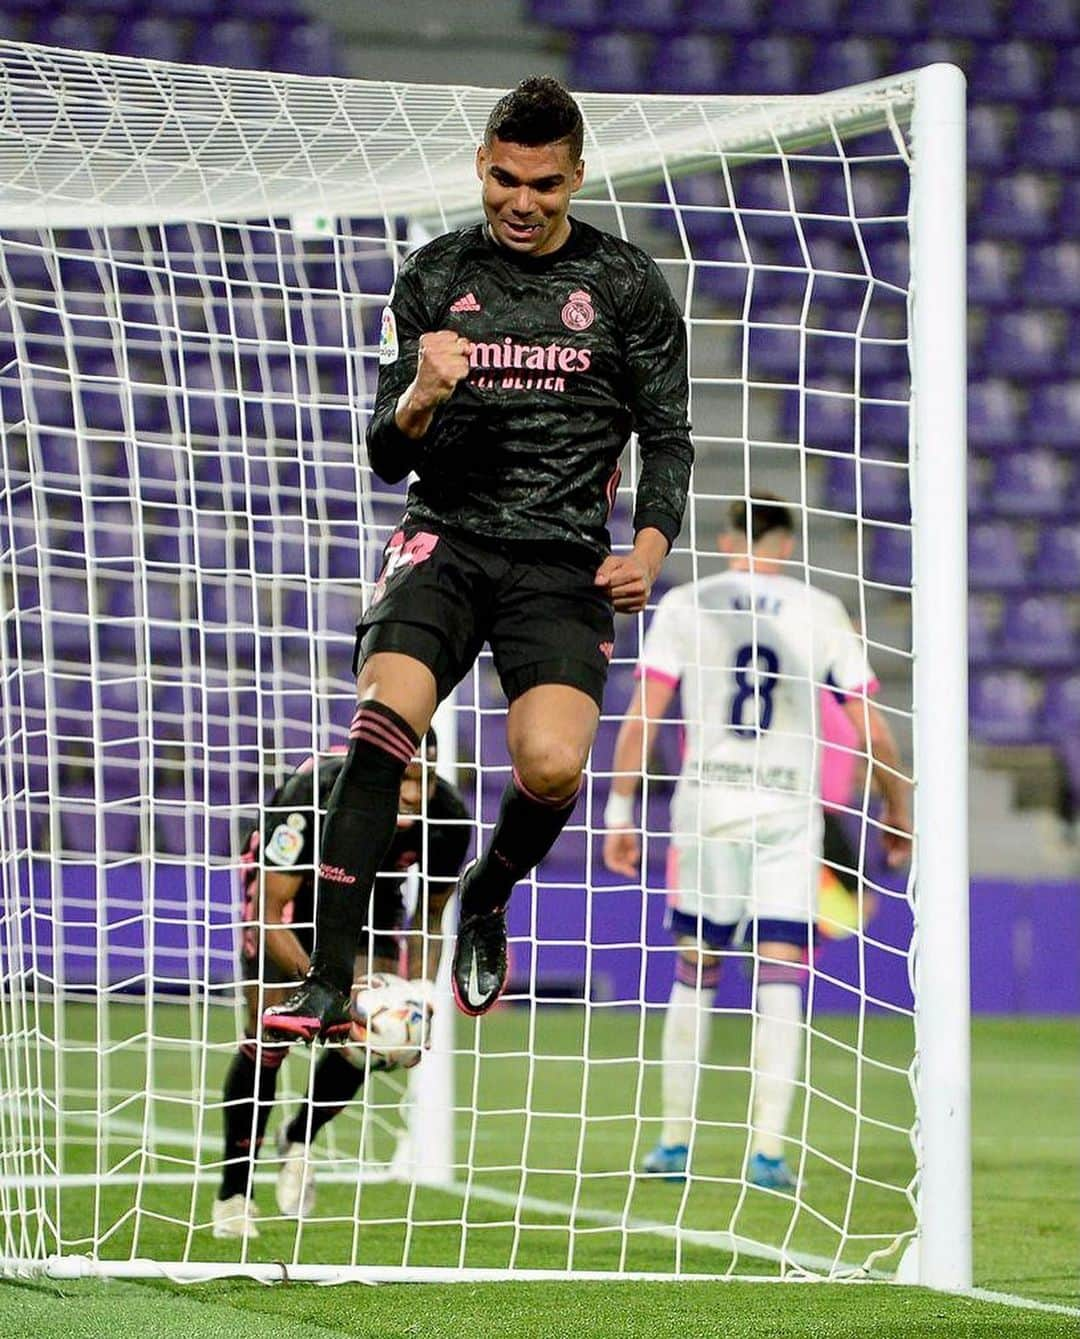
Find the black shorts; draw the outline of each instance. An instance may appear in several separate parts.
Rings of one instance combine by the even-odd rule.
[[[601,706],[614,639],[613,608],[609,597],[593,584],[599,562],[586,551],[567,550],[553,544],[528,546],[434,532],[430,526],[406,520],[385,547],[383,567],[371,605],[358,625],[353,672],[374,652],[399,651],[423,662],[435,675],[440,701],[462,679],[488,641],[502,686],[509,702],[540,684],[565,684],[582,690]]]

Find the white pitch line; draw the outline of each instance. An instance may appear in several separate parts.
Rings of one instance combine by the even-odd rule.
[[[1076,1317],[1080,1317],[1080,1308],[1028,1298],[1018,1295],[997,1292],[979,1288],[971,1288],[960,1295],[969,1296],[975,1300],[1032,1310]]]

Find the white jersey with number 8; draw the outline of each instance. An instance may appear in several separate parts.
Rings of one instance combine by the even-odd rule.
[[[660,601],[646,636],[640,661],[642,673],[681,684],[686,749],[672,811],[675,832],[704,834],[801,809],[809,817],[820,799],[821,742],[818,737],[818,698],[824,688],[846,697],[874,687],[864,644],[839,599],[789,576],[733,571],[674,588]]]

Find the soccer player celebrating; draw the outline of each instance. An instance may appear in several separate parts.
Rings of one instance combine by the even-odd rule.
[[[900,773],[898,750],[885,718],[868,698],[875,685],[862,642],[839,600],[786,573],[795,545],[791,511],[779,499],[767,495],[734,504],[721,546],[730,556],[729,571],[672,589],[659,603],[641,651],[639,691],[619,731],[614,758],[615,777],[605,814],[604,861],[609,869],[634,878],[640,859],[640,840],[633,822],[634,796],[655,730],[681,683],[687,749],[672,804],[668,923],[677,944],[676,972],[662,1037],[663,1126],[660,1142],[645,1159],[644,1170],[682,1181],[691,1143],[696,1076],[707,1047],[711,1016],[706,997],[719,980],[721,960],[742,927],[755,958],[753,1072],[749,1181],[771,1189],[793,1189],[797,1181],[784,1157],[786,1128],[794,1098],[804,1027],[803,991],[822,851],[819,756],[816,744],[818,694],[826,684],[843,704],[884,798],[882,833],[890,864],[905,860],[911,833],[908,785]]]
[[[243,937],[242,958],[247,1010],[246,1036],[233,1058],[224,1085],[225,1154],[222,1180],[213,1209],[213,1235],[220,1238],[258,1237],[252,1190],[254,1168],[274,1100],[278,1071],[287,1051],[281,1045],[257,1044],[259,1001],[280,1002],[309,968],[313,931],[316,759],[307,759],[270,798],[262,825],[249,833],[242,852]],[[408,977],[426,1003],[437,966],[443,910],[465,860],[472,820],[456,788],[436,775],[437,743],[431,729],[424,739],[424,758],[414,757],[405,769],[399,788],[395,833],[383,858],[354,941],[356,977],[371,971],[399,972],[405,913],[403,880],[410,866],[420,866],[422,894],[407,941]],[[281,1131],[278,1141],[279,1168],[275,1198],[285,1215],[310,1214],[314,1206],[314,1179],[306,1150],[324,1126],[355,1096],[365,1079],[364,1071],[347,1062],[339,1049],[327,1049],[316,1067],[310,1096]],[[341,754],[318,759],[318,804],[323,809],[347,759]]]
[[[528,78],[493,107],[475,162],[482,188],[483,222],[439,237],[405,260],[383,319],[380,377],[367,439],[373,470],[390,483],[415,470],[403,519],[386,547],[384,568],[357,637],[358,700],[349,755],[331,796],[321,853],[316,947],[309,975],[298,992],[263,1017],[268,1035],[310,1040],[343,1027],[352,951],[371,880],[393,831],[398,778],[438,703],[466,673],[487,640],[508,701],[507,733],[513,771],[489,846],[462,878],[453,979],[456,1003],[467,1015],[483,1015],[497,999],[506,980],[506,908],[513,886],[546,855],[569,818],[597,726],[613,639],[613,611],[640,612],[682,521],[691,465],[685,328],[678,308],[655,265],[641,249],[570,217],[570,201],[583,182],[583,124],[578,106],[557,80]],[[642,453],[632,552],[612,556],[605,527],[619,478],[618,459],[633,429]]]

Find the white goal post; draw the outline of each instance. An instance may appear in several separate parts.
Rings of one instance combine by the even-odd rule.
[[[728,502],[775,483],[797,505],[804,579],[839,591],[895,688],[883,703],[914,762],[916,854],[910,877],[894,881],[871,864],[876,822],[868,782],[846,808],[858,853],[859,913],[876,901],[889,928],[857,927],[847,956],[814,958],[794,1150],[806,1180],[791,1199],[752,1191],[742,1161],[754,1020],[742,996],[718,1005],[720,1059],[703,1064],[698,1116],[705,1169],[666,1197],[638,1171],[656,1109],[659,1024],[671,944],[657,929],[667,793],[646,783],[645,894],[596,875],[611,733],[624,707],[642,624],[621,634],[589,785],[559,858],[516,893],[514,1004],[444,1040],[419,1070],[407,1138],[395,1080],[371,1081],[313,1161],[326,1207],[300,1225],[265,1214],[264,1249],[212,1240],[209,1205],[220,1165],[221,1075],[236,1043],[238,837],[291,767],[342,738],[350,715],[352,629],[403,497],[371,476],[362,442],[378,369],[378,314],[417,229],[431,235],[478,216],[473,156],[498,90],[324,79],[178,65],[0,42],[0,769],[0,1273],[344,1279],[894,1277],[948,1290],[971,1287],[966,751],[965,96],[961,71],[944,64],[824,95],[752,98],[581,94],[588,179],[574,211],[651,249],[687,314],[697,466],[686,531],[668,565],[677,580],[712,572],[712,527]],[[441,716],[445,754],[484,833],[502,780],[501,717],[485,660]],[[632,442],[612,534],[624,543],[637,451]],[[283,1104],[307,1092],[311,1066],[289,1059]],[[910,541],[914,575],[883,562]],[[863,501],[884,479],[893,509]]]

